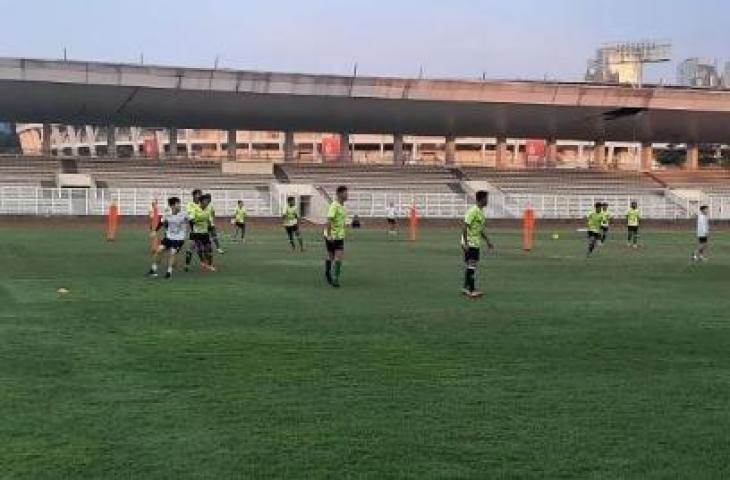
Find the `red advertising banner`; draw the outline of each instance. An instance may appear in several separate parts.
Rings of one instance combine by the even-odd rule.
[[[543,160],[546,155],[546,141],[541,139],[528,139],[526,142],[526,156],[528,161],[534,161]]]
[[[341,152],[341,142],[340,137],[336,135],[331,137],[326,137],[322,139],[322,152],[325,157],[336,157],[340,156]]]
[[[145,156],[155,157],[159,155],[159,146],[156,137],[146,138],[143,144],[143,151]]]

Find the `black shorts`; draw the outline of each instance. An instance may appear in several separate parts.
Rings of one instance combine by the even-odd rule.
[[[337,251],[344,251],[344,240],[331,240],[325,239],[326,249],[328,253],[334,253]]]
[[[191,236],[191,240],[196,243],[194,244],[199,244],[205,246],[209,246],[211,243],[210,233],[192,233]]]
[[[184,240],[173,240],[166,238],[164,238],[161,243],[165,250],[170,250],[175,249],[173,250],[179,251],[183,248],[184,244]]]
[[[609,227],[607,226],[602,226],[601,229],[602,232],[605,233],[609,231]]]
[[[602,236],[600,232],[590,231],[587,232],[587,237],[590,239],[600,239],[601,237]]]
[[[245,229],[246,224],[243,222],[235,222],[235,226],[241,229]]]
[[[709,240],[709,237],[698,237],[698,242],[701,244],[707,244]]]
[[[395,226],[396,224],[396,220],[392,218],[388,218],[387,221],[388,224],[392,226]]]
[[[285,226],[285,229],[288,235],[291,235],[299,231],[299,226],[297,225],[294,225],[290,226]]]
[[[468,247],[464,252],[464,261],[468,263],[469,261],[478,262],[480,259],[480,248],[470,247]]]
[[[628,226],[628,232],[633,233],[638,233],[639,229],[639,227],[637,226]]]

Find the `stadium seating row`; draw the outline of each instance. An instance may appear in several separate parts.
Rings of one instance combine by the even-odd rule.
[[[365,212],[379,211],[382,206],[401,195],[432,194],[429,207],[438,211],[456,210],[464,194],[462,182],[466,180],[487,182],[504,195],[502,208],[518,212],[528,204],[538,208],[544,217],[572,215],[580,215],[592,198],[605,199],[620,206],[633,198],[639,198],[662,218],[678,218],[685,214],[688,207],[679,205],[665,194],[668,188],[700,190],[708,196],[730,196],[730,172],[718,170],[697,172],[663,171],[646,174],[637,172],[570,169],[507,170],[479,167],[450,168],[437,166],[339,165],[277,165],[272,175],[222,174],[220,163],[215,161],[83,158],[59,160],[55,158],[22,157],[0,157],[0,186],[19,186],[54,187],[57,173],[77,173],[90,175],[97,189],[166,188],[186,191],[195,187],[206,189],[249,191],[264,199],[269,197],[271,183],[312,184],[331,196],[337,185],[348,184],[358,195],[357,207]]]
[[[661,183],[671,188],[700,190],[709,195],[716,194],[730,195],[730,171],[717,169],[689,172],[680,170],[664,171],[657,172],[653,174]]]
[[[280,170],[285,174],[285,181],[293,183],[315,184],[322,187],[331,194],[338,185],[347,184],[360,191],[393,191],[443,193],[463,193],[458,175],[455,170],[439,167],[404,167],[369,165],[328,166],[312,165],[281,165]]]

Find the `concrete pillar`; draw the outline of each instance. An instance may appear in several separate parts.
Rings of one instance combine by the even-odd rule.
[[[175,127],[171,127],[168,132],[168,141],[169,155],[173,157],[178,156],[178,129]]]
[[[186,156],[188,157],[192,157],[193,155],[193,146],[192,139],[193,135],[192,134],[193,130],[188,130],[186,131],[185,138]]]
[[[69,126],[68,128],[70,131],[70,140],[71,146],[72,156],[79,156],[79,149],[81,141],[81,129],[84,127],[76,126]]]
[[[691,171],[695,171],[699,169],[699,148],[698,144],[687,144],[685,168]]]
[[[394,165],[403,165],[405,160],[403,154],[403,135],[399,133],[393,134],[393,161]]]
[[[598,168],[606,168],[606,148],[605,141],[599,140],[594,142],[594,166]]]
[[[546,158],[547,162],[553,164],[557,163],[558,157],[557,141],[554,137],[547,140],[546,149]]]
[[[83,128],[85,128],[86,142],[88,146],[90,156],[96,156],[96,134],[95,130],[93,126],[88,126],[88,125]]]
[[[641,146],[640,161],[640,171],[651,171],[653,166],[654,155],[652,143],[650,142],[642,142]]]
[[[521,148],[519,140],[515,140],[513,147],[513,155],[512,164],[517,164],[521,163],[522,166],[525,167],[527,166],[527,153],[525,150],[524,154],[520,150]]]
[[[445,137],[445,161],[446,165],[454,165],[456,158],[456,139],[454,135],[449,135]]]
[[[342,132],[340,135],[340,149],[341,161],[347,163],[351,162],[353,160],[352,155],[350,141],[350,132]]]
[[[130,134],[133,151],[131,156],[135,157],[139,156],[140,150],[139,151],[140,145],[140,139],[141,129],[138,127],[130,127]]]
[[[45,122],[42,127],[42,142],[41,151],[43,155],[49,156],[51,153],[51,139],[52,131],[51,124]]]
[[[237,130],[233,129],[227,130],[227,156],[229,160],[235,160],[237,155]]]
[[[504,137],[497,137],[496,141],[495,160],[495,168],[507,168],[507,160],[508,150],[507,139]]]
[[[607,164],[608,168],[617,168],[618,159],[617,159],[615,147],[616,146],[612,145],[608,147],[607,160]]]
[[[320,153],[318,147],[318,143],[316,139],[312,142],[312,161],[316,163],[320,161]]]
[[[581,164],[583,163],[584,157],[584,146],[582,143],[578,145],[577,160],[578,163]]]
[[[295,146],[294,131],[284,131],[284,143],[283,147],[284,151],[284,162],[293,162],[295,159]]]
[[[113,157],[117,156],[116,130],[114,126],[107,126],[107,156],[111,156]]]

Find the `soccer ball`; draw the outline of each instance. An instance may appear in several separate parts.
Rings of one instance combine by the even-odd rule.
[[[558,240],[560,238],[559,234],[555,233],[552,235],[552,239],[554,240]]]

